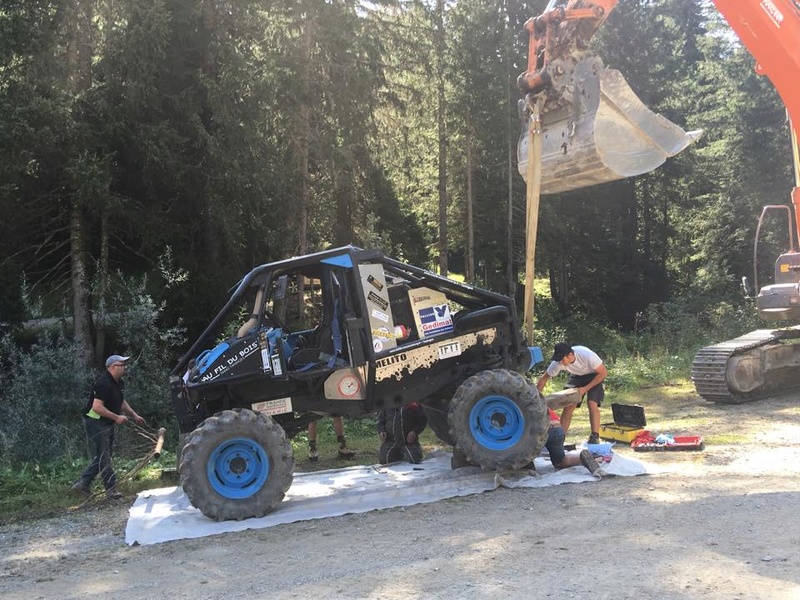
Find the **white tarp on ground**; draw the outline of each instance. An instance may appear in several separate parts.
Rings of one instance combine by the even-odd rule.
[[[270,527],[280,524],[438,501],[446,498],[469,495],[504,487],[543,487],[562,484],[599,481],[581,466],[556,471],[545,456],[535,459],[536,472],[522,471],[500,473],[484,472],[476,467],[450,468],[450,453],[441,452],[429,455],[421,464],[396,463],[389,465],[356,466],[333,470],[295,474],[293,483],[281,505],[267,516],[239,521],[216,522],[203,516],[200,511],[192,506],[180,487],[163,488],[141,492],[131,508],[126,530],[126,543],[145,545],[180,539],[201,537],[227,532]],[[602,463],[602,473],[609,475],[630,476],[648,473],[647,467],[638,460],[614,454],[612,462]]]

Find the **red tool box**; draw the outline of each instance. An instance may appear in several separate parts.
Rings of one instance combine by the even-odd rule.
[[[693,450],[701,450],[705,447],[701,436],[661,436],[655,437],[648,431],[644,429],[631,443],[631,447],[636,451],[670,451]]]

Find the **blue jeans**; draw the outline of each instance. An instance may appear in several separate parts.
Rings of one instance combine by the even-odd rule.
[[[561,426],[551,425],[549,429],[548,436],[545,446],[548,451],[550,460],[554,467],[558,468],[564,459],[566,454],[564,447],[565,435],[563,428]]]
[[[81,476],[81,480],[87,489],[99,474],[103,482],[104,488],[108,490],[116,485],[116,477],[112,467],[111,460],[114,440],[115,424],[103,419],[96,419],[85,417],[84,424],[90,447],[93,454],[93,459]]]

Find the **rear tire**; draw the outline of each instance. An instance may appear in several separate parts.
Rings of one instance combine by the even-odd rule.
[[[283,429],[269,416],[248,410],[226,410],[206,420],[188,436],[181,455],[180,468],[181,485],[192,504],[206,516],[219,521],[263,516],[280,504],[292,482],[294,464],[291,445]]]
[[[502,369],[484,371],[466,380],[457,390],[450,404],[449,414],[450,434],[458,447],[470,461],[490,470],[509,470],[524,468],[537,456],[546,442],[549,425],[545,403],[537,389],[518,373]]]

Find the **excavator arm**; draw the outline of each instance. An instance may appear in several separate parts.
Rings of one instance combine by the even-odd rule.
[[[525,23],[530,36],[527,69],[518,79],[518,85],[526,97],[520,103],[523,130],[518,147],[519,170],[528,183],[528,216],[526,260],[526,281],[532,281],[539,194],[562,192],[651,171],[699,137],[700,132],[686,132],[643,106],[618,72],[604,68],[601,59],[588,53],[589,41],[619,0],[551,0],[543,13]],[[692,378],[700,396],[719,403],[740,403],[800,386],[800,343],[785,343],[800,338],[800,326],[777,330],[760,330],[699,350],[692,365]],[[800,0],[713,0],[714,4],[756,60],[758,72],[770,78],[788,112],[792,141],[795,182],[792,199],[795,238],[800,239],[800,162],[798,147],[800,120]],[[800,254],[792,245],[776,262],[775,283],[758,291],[759,314],[768,321],[800,317]],[[525,320],[529,343],[533,335],[533,294],[526,285]]]
[[[713,0],[717,8],[758,63],[757,71],[768,77],[775,87],[785,106],[793,123],[800,123],[800,0]]]
[[[618,71],[605,68],[601,59],[589,51],[589,41],[617,4],[618,0],[551,0],[542,14],[528,20],[524,26],[529,34],[527,69],[518,77],[517,85],[526,96],[520,102],[522,132],[518,146],[518,169],[525,180],[529,179],[528,156],[533,154],[529,125],[535,108],[540,109],[542,150],[533,157],[541,163],[541,194],[562,192],[650,172],[695,141],[701,132],[686,132],[665,118],[650,111],[638,98]]]
[[[533,280],[535,268],[534,260],[540,195],[567,191],[649,172],[696,140],[701,132],[686,132],[665,118],[650,111],[638,98],[618,71],[604,68],[602,60],[589,52],[589,42],[619,0],[550,0],[543,13],[526,21],[525,28],[529,34],[527,69],[516,80],[525,97],[519,103],[522,131],[518,145],[518,168],[526,183],[526,283]],[[533,285],[526,285],[524,311],[526,338],[532,344],[534,306]]]

